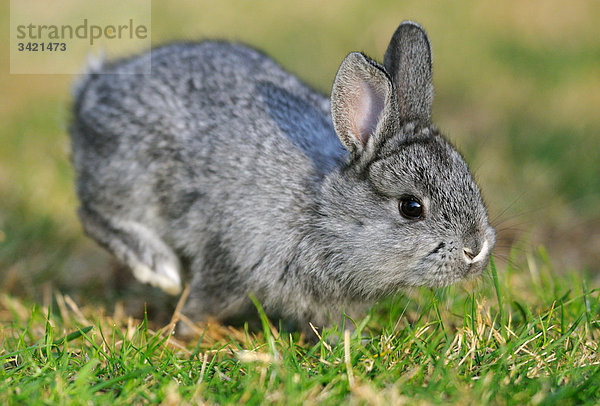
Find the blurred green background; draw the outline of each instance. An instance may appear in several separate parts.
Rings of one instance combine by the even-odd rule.
[[[380,60],[399,21],[412,18],[426,28],[433,44],[435,97],[433,111],[434,121],[464,153],[481,186],[490,209],[490,215],[499,232],[498,256],[505,259],[514,244],[527,252],[533,246],[545,244],[558,269],[575,269],[597,275],[600,270],[600,1],[516,1],[490,2],[468,1],[274,1],[153,1],[151,34],[153,45],[180,39],[222,38],[243,41],[263,50],[315,88],[327,93],[340,62],[349,51],[360,50]],[[66,131],[70,115],[70,87],[74,77],[66,75],[9,75],[9,59],[0,57],[0,292],[46,301],[57,288],[82,300],[110,303],[118,298],[134,298],[140,302],[151,289],[130,282],[130,276],[116,265],[105,252],[84,236],[75,214],[74,175],[69,162],[69,139]],[[1,25],[4,33],[9,33],[9,3],[0,3]],[[8,35],[0,43],[1,54],[8,56]]]

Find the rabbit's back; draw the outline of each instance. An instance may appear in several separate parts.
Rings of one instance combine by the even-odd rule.
[[[81,86],[77,98],[73,137],[74,162],[79,176],[79,190],[82,200],[117,206],[116,210],[139,211],[136,217],[144,217],[150,222],[181,217],[200,196],[211,198],[221,205],[234,194],[248,202],[256,196],[255,209],[265,205],[264,195],[272,195],[271,204],[286,198],[286,189],[297,198],[303,194],[306,183],[302,178],[315,179],[332,168],[344,152],[334,132],[328,117],[329,102],[325,97],[312,91],[266,56],[245,46],[219,42],[173,44],[153,50],[151,56],[152,75],[136,74],[149,61],[150,53],[103,67],[102,74],[90,74]]]

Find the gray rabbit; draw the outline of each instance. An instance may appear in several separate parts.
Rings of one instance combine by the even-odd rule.
[[[180,291],[183,278],[190,280],[190,295],[184,311],[198,320],[210,316],[220,320],[244,317],[254,310],[249,295],[253,294],[269,314],[295,322],[300,329],[309,332],[308,323],[321,327],[342,321],[343,313],[358,316],[377,299],[411,286],[444,286],[481,273],[487,264],[496,238],[479,191],[462,157],[429,121],[433,95],[431,50],[427,35],[417,23],[402,22],[392,37],[382,65],[356,51],[345,57],[335,78],[330,100],[314,91],[262,53],[242,45],[215,41],[171,44],[130,59],[109,63],[86,75],[76,89],[72,135],[73,163],[77,173],[77,190],[81,203],[79,215],[86,233],[128,265],[138,279],[176,295]],[[151,62],[152,74],[140,73]]]

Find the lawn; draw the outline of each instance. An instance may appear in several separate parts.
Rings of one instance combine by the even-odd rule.
[[[24,303],[8,296],[1,296],[2,338],[0,400],[4,404],[45,402],[53,404],[88,403],[138,404],[160,402],[167,404],[195,403],[356,404],[422,404],[437,403],[474,404],[573,404],[597,402],[600,397],[600,362],[598,350],[600,291],[591,288],[575,272],[557,279],[543,249],[527,258],[526,274],[511,267],[498,270],[493,264],[485,282],[471,289],[453,288],[442,291],[415,290],[410,294],[385,301],[376,306],[365,319],[354,321],[357,328],[352,334],[342,326],[325,332],[317,344],[306,343],[298,333],[283,333],[263,316],[263,331],[231,328],[212,323],[191,325],[193,333],[184,339],[173,334],[176,322],[190,323],[175,310],[172,322],[155,329],[147,319],[137,320],[126,316],[117,308],[112,315],[91,307],[81,308],[68,296],[56,294],[53,307],[45,308]]]
[[[477,2],[309,1],[296,3],[259,0],[251,2],[182,0],[152,3],[152,43],[159,44],[178,39],[224,38],[246,42],[265,51],[316,89],[328,93],[337,68],[346,53],[357,49],[381,60],[390,37],[400,20],[413,19],[425,27],[433,44],[435,97],[432,118],[464,154],[480,184],[498,234],[495,261],[482,278],[441,291],[413,290],[378,303],[350,337],[341,326],[315,346],[296,333],[286,334],[265,320],[261,332],[211,323],[188,326],[195,334],[185,337],[173,333],[174,322],[189,324],[177,311],[177,301],[134,281],[127,271],[84,235],[75,215],[74,175],[69,160],[70,89],[73,75],[9,75],[9,58],[0,58],[0,397],[1,403],[198,403],[365,403],[369,404],[490,403],[506,404],[599,403],[598,346],[600,267],[600,29],[600,2],[592,1]],[[8,55],[8,37],[0,40],[1,55]],[[9,2],[0,3],[1,15],[8,16]],[[3,18],[0,27],[8,33],[10,20]]]

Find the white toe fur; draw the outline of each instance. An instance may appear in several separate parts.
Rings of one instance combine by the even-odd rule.
[[[140,281],[159,288],[171,295],[178,295],[181,291],[181,279],[177,268],[169,264],[164,264],[156,270],[151,269],[145,265],[141,264],[137,264],[131,268],[135,277]]]

